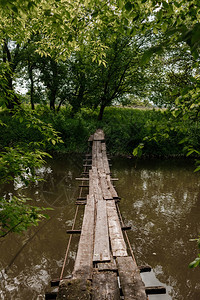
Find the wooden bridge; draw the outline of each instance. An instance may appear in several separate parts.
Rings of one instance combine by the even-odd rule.
[[[112,178],[106,151],[106,146],[103,130],[98,130],[88,139],[91,146],[90,154],[86,154],[86,161],[84,167],[83,177],[76,179],[82,181],[80,195],[76,204],[81,204],[85,205],[82,227],[81,231],[74,229],[75,220],[71,230],[67,232],[71,235],[70,236],[63,267],[59,280],[52,281],[52,285],[59,285],[57,292],[50,293],[46,293],[46,299],[68,299],[73,300],[81,299],[104,300],[116,300],[123,299],[128,300],[132,299],[137,300],[144,300],[148,299],[148,294],[156,293],[164,293],[167,291],[162,287],[145,287],[140,275],[140,272],[150,271],[152,269],[148,266],[138,267],[133,254],[126,230],[130,228],[125,227],[119,209],[118,203],[120,199],[113,185],[113,181],[118,179]],[[63,278],[64,269],[71,239],[74,233],[80,233],[80,238],[73,273],[70,279]],[[81,197],[82,191],[85,187],[90,189],[86,197]]]

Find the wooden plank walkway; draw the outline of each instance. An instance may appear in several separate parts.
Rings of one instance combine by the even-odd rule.
[[[84,203],[85,207],[83,220],[79,244],[73,272],[72,279],[63,279],[59,281],[59,288],[57,298],[59,300],[64,299],[117,300],[121,299],[130,300],[148,300],[145,287],[140,275],[140,271],[136,264],[134,257],[129,256],[123,234],[122,229],[123,224],[120,223],[119,211],[116,206],[116,199],[119,199],[117,192],[113,186],[110,174],[110,169],[106,152],[106,148],[105,139],[103,131],[99,129],[88,139],[92,149],[91,165],[86,165],[89,171],[89,178],[84,174],[83,178],[76,179],[89,182],[89,190],[87,199],[78,198],[78,204]]]

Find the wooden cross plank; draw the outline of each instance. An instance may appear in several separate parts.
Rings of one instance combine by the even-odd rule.
[[[130,256],[126,256],[128,257],[117,257],[116,259],[118,270],[120,282],[124,299],[129,300],[146,300],[147,296],[145,290],[145,286],[141,278],[139,269],[138,268],[136,264]]]
[[[100,272],[104,271],[108,271],[117,272],[117,267],[116,262],[113,258],[112,254],[110,252],[111,261],[109,262],[101,262],[97,264],[98,271]]]
[[[106,205],[106,201],[102,200],[98,200],[96,207],[97,207],[96,216],[95,238],[94,243],[94,247],[93,262],[103,262],[109,261],[111,260],[110,253],[109,242],[108,229],[107,220]]]
[[[77,256],[75,262],[73,273],[73,278],[77,278],[76,279],[80,278],[91,279],[92,277],[93,267],[92,256],[93,258],[93,253],[94,231],[94,197],[90,196],[88,196],[84,214],[82,227],[81,234],[78,247]]]
[[[119,219],[116,208],[115,201],[113,200],[109,200],[107,201],[106,202],[107,207],[108,225],[109,229],[109,233],[111,244],[112,253],[113,257],[124,256],[128,256],[126,245],[124,240]]]

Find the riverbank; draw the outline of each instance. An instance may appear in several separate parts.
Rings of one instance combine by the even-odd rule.
[[[161,139],[153,138],[146,143],[143,149],[143,155],[150,157],[164,157],[183,156],[183,147],[179,142],[186,137],[186,133],[191,136],[191,140],[195,138],[196,140],[200,139],[200,134],[188,124],[180,124],[175,119],[170,126],[173,126],[173,130],[170,129],[166,137],[167,119],[162,110],[148,110],[132,108],[124,108],[110,107],[106,108],[103,120],[97,121],[98,111],[83,109],[73,117],[69,108],[62,108],[59,113],[55,113],[44,107],[38,105],[34,114],[41,120],[48,124],[51,124],[55,130],[59,132],[63,142],[55,145],[48,145],[46,150],[52,153],[84,153],[87,149],[87,141],[89,136],[98,128],[102,128],[106,136],[108,152],[113,155],[131,156],[134,148],[138,146],[138,144],[143,143],[146,137],[152,137],[160,130]],[[2,121],[7,126],[1,126],[0,129],[1,138],[0,143],[0,148],[2,151],[6,147],[18,144],[22,142],[36,142],[41,141],[42,137],[41,132],[33,127],[26,127],[24,120],[19,118],[14,118],[6,111],[0,111],[0,117]],[[182,127],[185,126],[185,130],[178,130]]]

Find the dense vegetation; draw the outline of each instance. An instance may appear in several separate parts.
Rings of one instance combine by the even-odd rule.
[[[165,111],[145,108],[142,109],[109,107],[105,111],[103,120],[99,122],[97,118],[99,111],[94,111],[84,108],[78,113],[72,117],[72,109],[62,108],[59,112],[55,114],[47,107],[38,106],[32,114],[38,118],[45,124],[50,124],[55,131],[58,131],[63,143],[47,143],[44,150],[52,154],[61,153],[84,153],[87,149],[87,141],[89,136],[99,127],[103,128],[106,135],[108,151],[112,155],[124,155],[132,156],[133,149],[145,139],[150,136],[152,137],[158,133],[158,127],[160,127],[161,134],[166,134],[163,126],[164,122],[169,122],[168,118]],[[152,157],[165,156],[180,156],[184,155],[182,144],[177,143],[187,137],[192,142],[198,144],[200,137],[199,132],[195,125],[185,121],[184,125],[175,118],[170,123],[171,129],[171,133],[161,139],[152,138],[152,140],[145,144],[143,150],[143,155]],[[8,126],[3,126],[0,131],[1,137],[0,146],[3,151],[7,146],[12,147],[17,144],[22,144],[39,143],[44,139],[43,135],[43,131],[36,127],[26,127],[26,120],[10,116],[6,110],[0,113],[1,119]]]
[[[1,183],[7,184],[19,179],[27,184],[36,179],[35,169],[41,165],[48,152],[84,151],[87,138],[99,125],[103,128],[109,140],[108,147],[112,154],[129,154],[133,152],[134,156],[147,155],[180,155],[183,147],[186,154],[199,156],[199,126],[200,102],[199,59],[200,33],[199,18],[200,5],[198,0],[185,1],[163,0],[156,1],[148,0],[139,0],[132,2],[125,0],[100,1],[94,0],[65,1],[61,0],[12,0],[0,1],[0,35],[1,41],[0,64],[0,103],[2,107],[0,124],[2,137],[1,144],[0,171]],[[1,228],[0,234],[5,235],[11,231],[22,231],[32,224],[37,224],[42,215],[40,209],[26,204],[26,199],[14,197],[8,190],[2,195],[0,205]],[[150,102],[166,108],[166,112],[154,111],[118,110],[108,107],[118,103],[127,104],[135,101]],[[25,86],[27,93],[23,99],[16,90],[21,81]],[[33,112],[23,107],[22,102],[30,104]],[[200,161],[197,160],[196,170],[200,170]],[[51,110],[45,109],[48,104]]]

